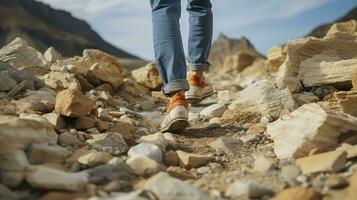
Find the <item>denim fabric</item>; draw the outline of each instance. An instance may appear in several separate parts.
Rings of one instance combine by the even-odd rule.
[[[153,33],[153,37],[155,57],[161,76],[164,82],[163,90],[164,94],[170,94],[180,90],[188,90],[189,86],[186,80],[186,72],[187,74],[185,55],[183,47],[179,21],[181,14],[181,0],[150,0],[152,11]],[[204,71],[208,69],[209,65],[207,61],[211,47],[213,27],[213,17],[211,9],[212,7],[210,0],[188,0],[187,10],[189,13],[189,28],[188,61],[190,70]]]

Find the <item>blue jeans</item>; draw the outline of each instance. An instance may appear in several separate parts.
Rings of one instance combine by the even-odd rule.
[[[164,85],[162,89],[163,93],[167,95],[174,93],[180,90],[188,90],[189,86],[186,77],[187,72],[185,54],[183,48],[182,39],[180,31],[180,27],[179,20],[181,16],[181,0],[150,0],[152,11],[153,33],[153,37],[155,57]],[[188,53],[188,64],[190,70],[201,71],[205,71],[209,68],[208,59],[212,41],[213,23],[212,6],[210,0],[188,0],[187,10],[189,13],[189,30]]]

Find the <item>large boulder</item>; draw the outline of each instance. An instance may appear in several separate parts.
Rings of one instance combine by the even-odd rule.
[[[262,115],[269,115],[275,118],[279,117],[281,112],[285,110],[292,111],[296,108],[296,104],[290,91],[286,89],[281,90],[277,88],[274,82],[266,80],[262,80],[251,85],[246,88],[242,91],[238,93],[236,99],[228,108],[230,109],[225,112],[238,112],[242,113],[245,112],[251,112],[258,113]]]
[[[24,67],[24,66],[29,67],[43,67],[47,64],[46,63],[44,56],[39,52],[35,49],[28,45],[26,41],[20,38],[15,38],[12,42],[0,49],[0,60],[8,63],[17,68]]]
[[[143,67],[132,71],[131,73],[136,82],[150,89],[155,90],[160,88],[163,84],[163,83],[160,77],[160,74],[155,63],[150,63]]]
[[[0,116],[0,150],[19,149],[26,149],[31,143],[38,142],[42,142],[52,144],[57,144],[58,136],[54,130],[51,124],[32,120],[22,119],[16,117],[10,116]]]
[[[283,116],[278,120],[272,123],[267,126],[267,133],[274,139],[274,151],[278,158],[282,159],[287,158],[297,158],[307,156],[311,150],[316,149],[322,152],[337,146],[339,137],[347,133],[357,133],[357,118],[351,116],[347,114],[324,110],[321,106],[315,103],[305,104],[298,109],[291,113]]]
[[[65,116],[72,117],[77,117],[86,116],[90,114],[90,113],[94,107],[94,102],[90,99],[84,95],[78,90],[67,89],[57,94],[56,101],[55,109],[58,114],[61,114]]]
[[[348,33],[337,32],[326,37],[321,39],[312,37],[294,40],[290,41],[287,45],[287,56],[284,63],[280,67],[276,79],[279,88],[287,88],[293,92],[297,92],[301,91],[303,86],[300,81],[301,80],[300,67],[305,60],[312,58],[317,55],[322,54],[330,56],[320,56],[320,59],[313,58],[317,61],[312,64],[314,68],[318,68],[322,70],[321,73],[317,71],[320,76],[324,76],[333,74],[336,70],[326,70],[326,64],[320,64],[326,62],[331,62],[331,57],[334,58],[332,62],[351,59],[357,57],[357,35]],[[311,66],[311,62],[310,65],[305,69],[309,69]],[[341,66],[339,69],[344,70]]]

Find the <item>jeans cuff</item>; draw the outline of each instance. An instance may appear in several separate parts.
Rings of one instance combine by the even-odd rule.
[[[208,71],[208,70],[211,65],[211,64],[207,62],[208,63],[188,63],[187,65],[189,69],[189,70],[194,71]]]
[[[189,90],[189,85],[187,81],[188,80],[182,79],[177,79],[179,80],[175,80],[168,83],[163,86],[162,91],[165,94],[163,95],[169,96],[174,93],[178,91],[182,90],[186,91]]]

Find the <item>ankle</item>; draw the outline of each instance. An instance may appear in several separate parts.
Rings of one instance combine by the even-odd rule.
[[[202,71],[191,71],[190,74],[190,76],[196,76],[201,80],[205,79],[204,78],[204,72]]]

